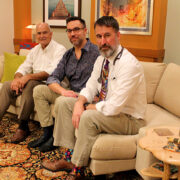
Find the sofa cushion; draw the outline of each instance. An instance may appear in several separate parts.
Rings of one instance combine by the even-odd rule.
[[[166,67],[166,64],[162,63],[157,63],[145,62],[141,62],[142,66],[143,65],[145,77],[146,83],[147,102],[148,103],[153,103],[154,96],[159,82],[164,71]]]
[[[21,56],[27,56],[30,51],[29,49],[20,49],[19,54]]]
[[[15,54],[5,53],[4,54],[4,71],[3,76],[1,82],[9,81],[13,79],[14,75],[14,74],[20,65],[21,64],[23,63],[26,57],[27,56],[19,56]]]
[[[172,63],[169,63],[161,79],[158,87],[154,98],[154,102],[167,110],[172,113],[179,117],[180,117],[180,66]]]
[[[155,104],[148,104],[147,107],[145,115],[145,118],[147,125],[146,127],[155,126],[160,126],[169,125],[180,126],[180,118],[174,115],[166,110]]]
[[[4,62],[4,56],[0,56],[0,81],[1,79],[3,74]]]
[[[124,135],[104,134],[100,134],[95,143],[93,146],[90,157],[93,159],[100,160],[116,160],[131,159],[135,158],[136,154],[136,147],[137,135]]]

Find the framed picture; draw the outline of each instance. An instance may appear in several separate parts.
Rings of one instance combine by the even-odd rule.
[[[152,29],[153,9],[153,1],[155,0],[96,0],[97,2],[97,15],[96,13],[97,18],[107,15],[108,16],[112,16],[116,18],[120,26],[120,32],[123,34],[134,34],[147,35],[151,35],[152,33]]]
[[[65,27],[66,25],[66,18],[70,17],[71,16],[81,16],[81,0],[43,0],[43,21],[47,23],[52,27]]]

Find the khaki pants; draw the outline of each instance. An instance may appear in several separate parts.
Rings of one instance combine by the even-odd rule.
[[[60,95],[54,92],[46,85],[41,85],[34,88],[33,95],[35,105],[35,109],[36,109],[39,121],[40,121],[41,127],[46,127],[50,126],[54,124],[53,122],[53,118],[51,112],[51,104],[53,104],[55,102],[56,98],[60,96]]]
[[[56,115],[54,133],[54,145],[58,146],[62,146],[67,148],[74,149],[74,152],[71,160],[74,165],[79,166],[87,166],[89,159],[92,147],[98,137],[99,133],[119,134],[126,135],[133,135],[138,133],[139,129],[145,125],[145,121],[141,119],[137,119],[123,113],[119,115],[115,116],[106,116],[99,112],[95,110],[88,110],[84,111],[81,117],[76,141],[75,136],[75,130],[72,124],[72,115],[73,109],[76,99],[68,97],[64,97],[60,96],[62,97],[57,98],[55,108]]]
[[[18,95],[16,95],[14,91],[12,91],[10,87],[11,85],[11,81],[5,82],[4,83],[2,89],[1,87],[0,96],[0,118],[1,120],[6,111],[9,107],[11,103],[14,104],[15,104],[16,98],[20,95],[22,95],[20,105],[20,112],[18,116],[19,119],[22,120],[27,120],[29,119],[31,114],[34,110],[34,102],[32,94],[33,94],[33,88],[38,85],[41,84],[43,84],[44,83],[40,81],[30,80],[23,89],[22,93],[21,93]]]

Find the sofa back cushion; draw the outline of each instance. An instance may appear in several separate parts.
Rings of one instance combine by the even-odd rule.
[[[4,62],[4,56],[3,55],[1,56],[0,54],[0,82],[3,74]]]
[[[29,49],[20,49],[19,54],[21,56],[27,56],[30,51]]]
[[[4,55],[0,55],[0,82],[2,78],[3,77],[4,69]],[[27,56],[27,54],[31,51],[28,49],[20,49],[19,55],[22,56]]]
[[[147,102],[148,103],[153,103],[154,100],[154,96],[158,85],[162,75],[166,67],[166,64],[162,63],[143,62],[141,62],[142,66],[143,66],[144,70],[146,85]]]
[[[172,63],[169,63],[160,81],[159,85],[155,94],[154,101],[157,105],[159,105],[175,115],[179,117],[180,117],[180,66]]]

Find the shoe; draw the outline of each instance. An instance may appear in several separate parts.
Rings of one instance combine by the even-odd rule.
[[[0,138],[4,137],[4,135],[1,131],[0,134]]]
[[[66,179],[67,180],[85,180],[86,179],[85,176],[77,175],[74,171],[73,169],[68,175]]]
[[[51,151],[57,148],[56,146],[53,146],[54,139],[52,136],[47,140],[49,141],[47,141],[40,146],[39,149],[41,152],[46,152]]]
[[[11,143],[15,143],[16,144],[25,140],[30,133],[28,129],[27,131],[21,129],[17,129],[15,133],[11,139]]]
[[[30,148],[34,148],[39,147],[49,139],[43,135],[40,137],[40,138],[30,142],[29,144],[28,142],[28,147]]]
[[[64,171],[71,172],[74,167],[74,165],[70,162],[65,161],[67,160],[61,159],[59,160],[53,161],[53,162],[49,160],[44,160],[42,163],[42,167],[50,171],[55,172],[60,171]]]

